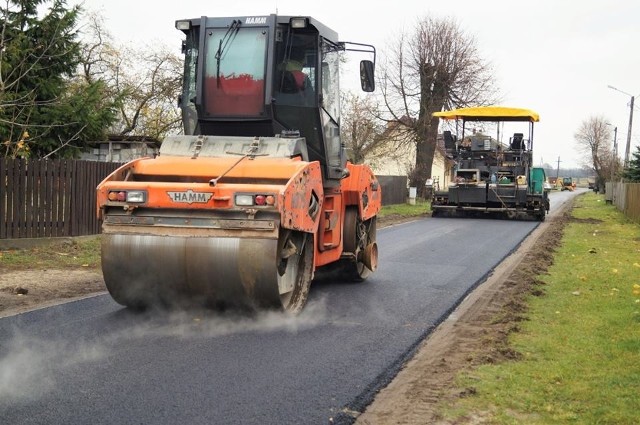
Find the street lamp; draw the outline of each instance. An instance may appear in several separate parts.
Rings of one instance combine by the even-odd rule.
[[[627,168],[629,161],[629,156],[631,141],[632,128],[633,116],[634,102],[635,96],[628,93],[610,85],[608,85],[608,88],[615,90],[624,94],[630,96],[631,100],[630,101],[630,108],[629,121],[627,139],[625,154],[624,167]]]

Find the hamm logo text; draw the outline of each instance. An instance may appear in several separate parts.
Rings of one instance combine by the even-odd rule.
[[[186,190],[188,191],[174,192],[167,192],[167,193],[173,202],[182,203],[186,203],[190,204],[195,203],[206,203],[210,200],[213,195],[212,193],[195,192],[192,190]]]
[[[266,24],[267,20],[267,18],[265,17],[248,17],[246,20],[246,24]]]

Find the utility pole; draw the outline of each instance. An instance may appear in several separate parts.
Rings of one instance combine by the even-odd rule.
[[[628,131],[627,136],[627,140],[625,154],[624,167],[627,168],[629,163],[629,159],[631,140],[632,131],[633,115],[634,104],[635,96],[631,95],[631,94],[610,85],[608,85],[608,88],[615,90],[624,94],[630,96],[630,109]]]
[[[613,183],[615,169],[618,162],[617,153],[617,127],[618,126],[614,127],[614,131],[613,152],[611,168],[611,180]]]
[[[624,166],[626,169],[629,165],[629,160],[631,140],[632,130],[633,115],[634,105],[634,100],[635,96],[631,96],[630,105],[630,110],[628,130],[626,146],[625,155]]]
[[[557,160],[557,164],[556,177],[556,186],[558,185],[559,173],[559,168],[561,160],[560,159],[560,155]]]

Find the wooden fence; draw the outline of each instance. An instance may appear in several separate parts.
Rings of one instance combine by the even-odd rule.
[[[605,200],[612,203],[630,219],[636,223],[640,223],[640,183],[631,183],[607,182],[605,186]]]
[[[101,224],[96,217],[96,185],[121,164],[115,163],[71,160],[31,160],[0,158],[0,239],[82,236],[100,233]]]
[[[407,189],[407,176],[376,176],[380,184],[382,192],[382,205],[402,204],[407,202],[407,198],[408,194]]]

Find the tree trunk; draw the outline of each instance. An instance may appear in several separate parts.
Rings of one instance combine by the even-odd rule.
[[[445,94],[446,86],[438,79],[439,75],[435,68],[427,63],[422,66],[420,74],[421,86],[420,109],[419,117],[416,127],[416,159],[414,171],[410,178],[410,186],[418,188],[418,193],[425,197],[425,186],[426,180],[432,177],[432,167],[436,148],[438,127],[439,119],[432,116],[433,112],[440,111],[444,105],[445,101]],[[440,76],[446,75],[441,72]]]

